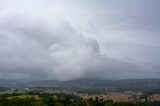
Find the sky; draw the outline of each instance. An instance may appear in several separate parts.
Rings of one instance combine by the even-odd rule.
[[[0,79],[10,79],[33,80],[69,80],[89,78],[92,79],[125,79],[148,78],[160,78],[160,28],[160,1],[158,0],[0,0]]]

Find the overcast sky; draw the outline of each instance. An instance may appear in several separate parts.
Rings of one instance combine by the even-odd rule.
[[[140,78],[160,78],[160,12],[160,0],[0,0],[0,79],[13,79],[36,80],[44,80],[48,79],[61,80],[68,80],[84,78],[101,79],[117,79]]]

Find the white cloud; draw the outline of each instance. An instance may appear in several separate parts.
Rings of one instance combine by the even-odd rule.
[[[66,1],[48,0],[44,2],[43,0],[27,1],[23,2],[19,0],[12,1],[4,0],[0,0],[0,74],[0,78],[10,77],[17,78],[28,78],[32,77],[34,79],[53,79],[66,80],[80,78],[102,78],[106,79],[111,78],[135,78],[154,77],[158,72],[156,68],[155,72],[151,65],[155,64],[159,64],[159,31],[157,30],[159,26],[156,16],[159,17],[159,15],[153,15],[152,12],[153,11],[157,12],[153,6],[148,6],[149,2],[143,4],[143,2],[121,2],[117,0],[109,1],[93,1],[89,0],[76,2],[72,0]],[[150,16],[143,20],[146,14],[145,10],[149,11],[149,15]],[[136,5],[140,11],[136,12],[135,9]],[[152,11],[150,11],[150,7]],[[150,25],[152,26],[145,26]]]

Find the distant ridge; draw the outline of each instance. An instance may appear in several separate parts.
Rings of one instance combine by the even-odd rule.
[[[0,87],[13,87],[17,85],[18,84],[22,83],[22,81],[14,79],[0,79]]]
[[[0,87],[24,87],[50,87],[62,89],[68,90],[83,91],[83,90],[90,91],[103,91],[101,92],[110,91],[124,91],[122,90],[128,91],[132,90],[133,91],[144,91],[156,90],[160,91],[160,79],[130,79],[112,80],[106,80],[88,79],[79,79],[67,81],[63,81],[49,80],[36,81],[30,82],[22,82],[14,80],[7,79],[7,80],[2,79],[1,81],[0,79]]]

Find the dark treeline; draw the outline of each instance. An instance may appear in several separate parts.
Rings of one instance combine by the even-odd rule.
[[[55,94],[43,93],[38,95],[38,98],[34,97],[35,96],[23,97],[15,96],[14,93],[11,97],[11,94],[8,98],[8,95],[1,95],[0,98],[0,106],[160,106],[160,102],[152,102],[146,103],[148,102],[143,103],[139,103],[123,102],[113,102],[112,100],[108,100],[106,101],[97,97],[93,99],[91,98],[87,100],[85,100],[80,97],[73,94],[69,94],[59,93]]]

